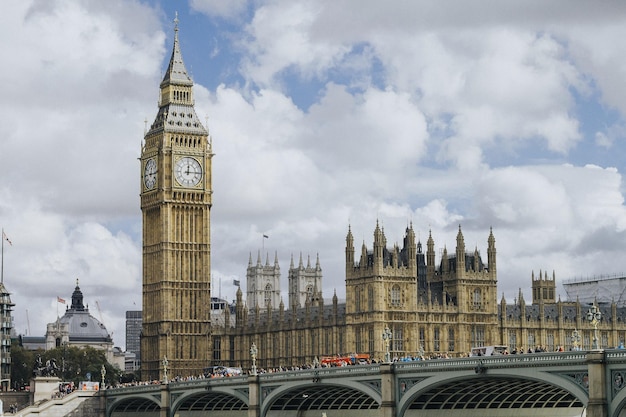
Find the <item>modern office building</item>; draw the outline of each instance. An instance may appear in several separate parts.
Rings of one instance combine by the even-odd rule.
[[[140,351],[140,343],[142,328],[142,310],[134,311],[126,311],[125,333],[126,349],[126,356],[127,358],[125,366],[125,371],[133,371],[138,370],[141,362]]]

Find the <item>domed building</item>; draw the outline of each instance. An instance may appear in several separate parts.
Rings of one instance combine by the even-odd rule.
[[[83,303],[84,298],[77,281],[75,289],[72,295],[71,306],[67,308],[65,314],[54,322],[48,324],[45,338],[46,342],[46,350],[52,349],[56,347],[67,346],[73,346],[81,348],[90,347],[105,351],[107,360],[112,363],[114,348],[112,338],[103,324],[89,313],[89,309]]]

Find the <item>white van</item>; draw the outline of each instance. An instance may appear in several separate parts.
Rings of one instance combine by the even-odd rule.
[[[471,356],[488,356],[503,355],[507,353],[508,347],[503,345],[496,345],[492,346],[488,346],[474,347],[471,350]]]

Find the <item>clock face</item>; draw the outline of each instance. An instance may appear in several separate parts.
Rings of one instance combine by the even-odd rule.
[[[191,157],[182,157],[176,161],[174,169],[175,178],[180,185],[188,187],[196,186],[202,178],[202,167],[196,159]]]
[[[156,185],[157,179],[157,165],[155,160],[156,159],[152,158],[147,160],[144,170],[144,185],[146,189],[152,189]]]

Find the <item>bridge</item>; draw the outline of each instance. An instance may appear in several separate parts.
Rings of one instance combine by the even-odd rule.
[[[344,417],[481,416],[569,416],[610,417],[626,416],[626,349],[526,354],[432,360],[311,369],[222,378],[202,379],[103,390],[105,417],[195,417],[208,414],[231,417],[310,416]]]

